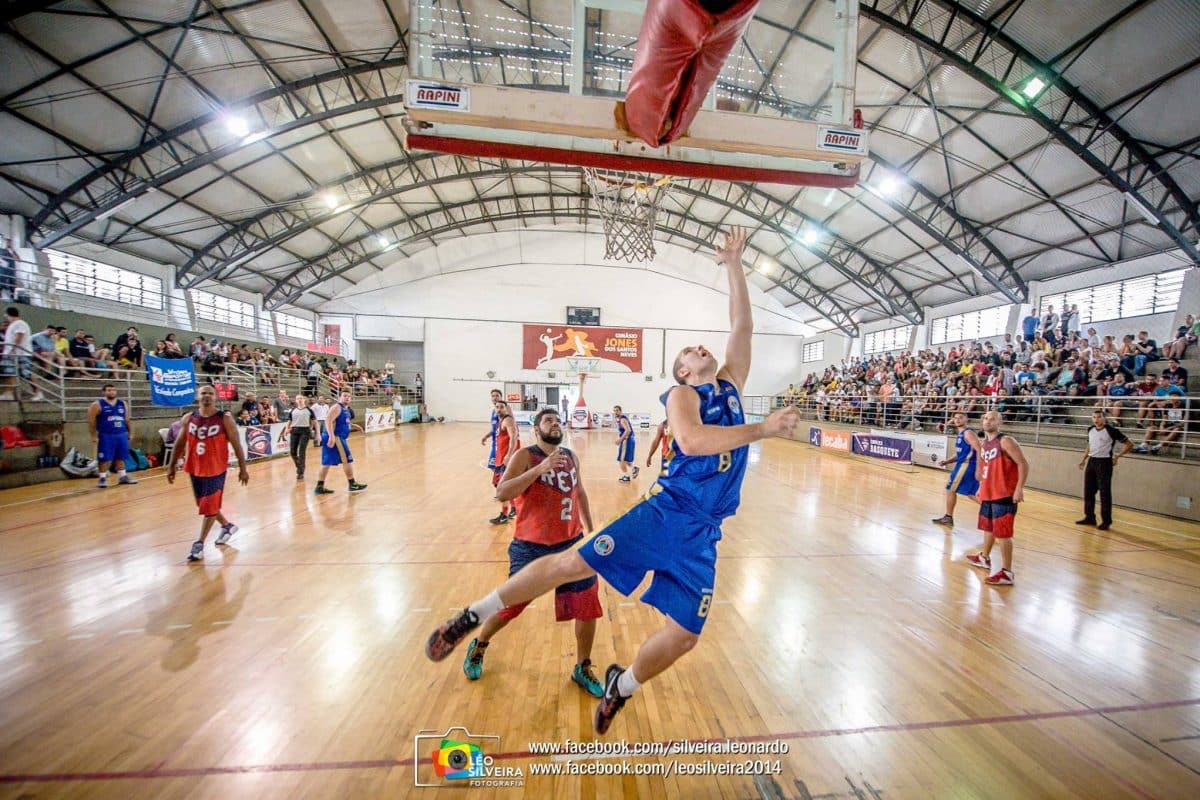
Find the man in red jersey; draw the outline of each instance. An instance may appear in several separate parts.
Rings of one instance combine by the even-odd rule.
[[[188,559],[189,563],[202,560],[205,540],[215,521],[221,522],[221,532],[216,541],[217,546],[226,544],[239,529],[221,513],[221,507],[228,462],[229,446],[233,447],[238,462],[240,483],[246,485],[249,479],[245,457],[232,416],[216,407],[216,393],[213,385],[201,385],[197,391],[199,407],[197,411],[186,413],[182,419],[183,427],[178,441],[183,443],[185,455],[184,470],[190,475],[195,498],[202,520],[199,539],[192,544]],[[169,483],[174,483],[178,460],[178,449],[170,453],[167,478]]]
[[[520,447],[519,434],[515,421],[507,402],[497,399],[494,403],[497,421],[497,430],[495,442],[494,462],[491,466],[493,471],[493,487],[499,487],[505,473],[507,459]],[[510,505],[507,498],[503,499],[496,495],[501,504],[501,510],[498,516],[489,520],[493,524],[503,524],[514,518],[517,513],[516,504]]]
[[[985,583],[995,586],[1013,585],[1014,581],[1012,569],[1014,522],[1019,502],[1023,502],[1023,489],[1028,473],[1028,464],[1020,447],[1014,439],[999,432],[1002,417],[995,411],[989,411],[983,416],[982,423],[985,436],[979,446],[976,470],[979,483],[978,497],[981,502],[978,527],[985,532],[983,549],[977,553],[968,555],[967,560],[971,565],[989,571]],[[999,539],[1002,562],[1001,569],[993,574],[990,552]]]
[[[592,526],[590,508],[574,453],[561,446],[563,434],[558,411],[546,407],[536,415],[533,426],[536,444],[513,453],[497,489],[497,498],[503,501],[515,499],[520,508],[514,539],[509,548],[510,576],[541,556],[569,549],[581,540],[584,528],[590,533]],[[597,698],[603,695],[603,686],[593,673],[590,655],[598,619],[602,614],[598,593],[597,580],[594,576],[557,586],[555,604],[557,621],[574,620],[577,645],[577,662],[570,679]],[[482,673],[483,657],[492,637],[522,612],[528,603],[521,603],[503,609],[484,620],[479,634],[468,646],[463,669],[469,680],[477,680]]]

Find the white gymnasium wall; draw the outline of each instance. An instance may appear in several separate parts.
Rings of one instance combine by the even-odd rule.
[[[603,261],[601,237],[526,230],[459,239],[425,251],[369,279],[325,304],[320,317],[369,320],[369,329],[375,336],[388,335],[384,317],[394,317],[396,331],[410,330],[418,319],[424,321],[425,387],[431,411],[452,419],[481,420],[488,414],[487,391],[506,382],[548,382],[546,372],[521,369],[523,323],[564,324],[566,305],[599,306],[602,326],[643,328],[643,370],[636,374],[606,373],[586,386],[585,397],[594,409],[620,404],[628,411],[659,412],[658,396],[670,385],[670,365],[680,348],[701,343],[722,357],[728,330],[728,299],[725,273],[711,258],[671,246],[660,246],[660,256],[650,268]],[[786,385],[800,370],[800,335],[811,331],[760,290],[751,277],[751,299],[755,317],[754,360],[746,394],[769,394]],[[560,371],[556,378],[566,384],[575,382]]]

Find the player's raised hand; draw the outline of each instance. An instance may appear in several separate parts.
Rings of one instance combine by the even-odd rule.
[[[799,410],[792,406],[787,406],[775,411],[767,417],[763,424],[767,436],[792,436],[801,418]]]
[[[722,241],[714,247],[722,262],[729,266],[741,266],[742,255],[749,233],[744,227],[734,226],[729,231],[722,234]]]

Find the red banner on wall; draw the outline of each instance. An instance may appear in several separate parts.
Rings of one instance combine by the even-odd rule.
[[[642,372],[643,333],[642,329],[525,324],[523,335],[523,369],[569,369],[568,358],[596,358],[622,365],[631,372]]]

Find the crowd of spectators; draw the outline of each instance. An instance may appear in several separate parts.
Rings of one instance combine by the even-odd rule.
[[[1162,445],[1175,440],[1190,422],[1187,406],[1188,372],[1179,362],[1200,338],[1200,326],[1190,314],[1170,342],[1161,347],[1145,331],[1124,335],[1119,344],[1113,336],[1099,336],[1095,328],[1078,329],[1078,309],[1064,306],[1058,313],[1048,306],[1042,316],[1028,315],[1019,334],[1006,334],[999,343],[977,341],[911,353],[883,354],[847,360],[806,377],[802,384],[789,386],[781,402],[809,407],[819,419],[917,430],[942,424],[953,412],[962,411],[973,419],[994,408],[1007,420],[1017,422],[1068,423],[1074,421],[1073,408],[1087,405],[1101,407],[1115,421],[1128,412],[1146,437],[1138,451],[1159,453]]]
[[[186,351],[173,332],[156,341],[151,349],[142,343],[137,326],[130,326],[111,343],[98,344],[94,336],[81,328],[72,333],[62,326],[50,324],[35,334],[24,333],[28,328],[16,307],[11,307],[3,322],[5,332],[13,323],[13,351],[27,349],[33,352],[18,362],[15,354],[10,384],[14,384],[18,367],[22,377],[28,377],[32,369],[40,369],[44,375],[60,373],[66,376],[100,377],[107,374],[144,370],[146,355],[169,359],[192,358],[198,374],[206,376],[209,382],[218,382],[225,378],[229,365],[255,372],[259,384],[298,389],[310,397],[315,396],[323,376],[327,379],[334,394],[345,389],[356,395],[394,394],[400,387],[394,363],[389,361],[382,369],[371,369],[335,356],[287,348],[274,352],[265,347],[239,344],[197,334]],[[418,373],[410,387],[421,401],[423,393],[422,377]],[[6,385],[0,392],[0,399],[13,399],[14,386]]]

